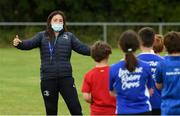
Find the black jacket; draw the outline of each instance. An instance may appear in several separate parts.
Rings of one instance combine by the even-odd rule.
[[[86,45],[79,41],[79,39],[75,37],[72,33],[68,32],[64,32],[58,35],[56,43],[54,47],[54,51],[52,55],[52,59],[50,62],[50,60],[49,41],[47,36],[46,36],[44,31],[38,33],[32,38],[31,39],[22,41],[17,47],[19,49],[24,50],[28,50],[39,47],[40,48],[41,64],[41,78],[42,80],[49,79],[57,78],[72,77],[72,67],[70,61],[72,49],[80,54],[87,55],[89,56],[90,54],[90,48]],[[51,40],[51,45],[53,46],[55,38],[52,42]]]

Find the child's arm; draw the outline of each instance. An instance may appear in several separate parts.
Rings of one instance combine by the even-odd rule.
[[[161,90],[163,88],[161,83],[156,83],[156,88]]]
[[[152,78],[152,74],[153,75],[151,71],[151,67],[149,65],[146,69],[148,73],[147,87],[149,92],[149,95],[152,96],[154,92],[154,88],[153,90],[154,84],[153,85],[154,82]]]
[[[155,74],[155,78],[156,84],[155,82],[156,88],[161,90],[163,87],[163,83],[162,85],[163,80],[162,77],[163,79],[162,72],[162,67],[164,67],[160,65],[162,65],[162,63],[158,63]]]
[[[109,92],[111,96],[115,97],[116,95],[115,91],[114,90]]]
[[[154,92],[154,90],[155,89],[151,88],[149,89],[148,89],[150,96],[152,96]]]
[[[90,93],[85,93],[84,91],[83,95],[83,99],[88,103],[92,103],[92,98]]]

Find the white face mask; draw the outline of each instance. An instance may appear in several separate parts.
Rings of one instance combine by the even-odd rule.
[[[63,24],[52,23],[51,26],[54,31],[57,32],[61,31],[63,28]]]

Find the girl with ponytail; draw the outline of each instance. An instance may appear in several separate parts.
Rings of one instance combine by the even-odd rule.
[[[134,55],[137,49],[138,50],[140,45],[139,38],[137,34],[132,30],[128,30],[124,32],[123,32],[120,37],[118,43],[119,48],[123,51],[124,55],[124,59],[115,64],[110,67],[110,77],[109,86],[111,95],[115,95],[117,104],[116,107],[117,113],[118,115],[127,114],[131,115],[132,114],[137,114],[135,115],[144,114],[151,114],[151,105],[149,101],[150,94],[152,93],[152,83],[151,72],[149,64],[146,63],[137,59],[135,55]]]
[[[134,53],[138,48],[139,50],[140,43],[139,45],[139,40],[137,35],[134,31],[130,30],[129,30],[125,32],[120,36],[119,43],[118,41],[119,46],[125,54],[125,65],[127,69],[131,72],[133,72],[134,71],[137,64],[137,60],[134,54]]]

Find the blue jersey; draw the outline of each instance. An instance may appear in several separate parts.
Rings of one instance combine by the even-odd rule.
[[[165,60],[167,56],[168,58],[168,55],[163,56],[163,57]]]
[[[120,62],[111,66],[110,71],[110,76],[109,87],[112,92],[114,89],[117,95],[116,98],[116,108],[117,114],[136,114],[151,111],[151,105],[149,99],[150,96],[149,93],[147,86],[148,84],[148,87],[152,87],[152,75],[151,73],[149,64],[146,63],[142,61],[138,61],[138,65],[135,70],[134,72],[129,72],[125,67],[125,63],[124,61],[120,61]]]
[[[160,62],[157,67],[156,74],[155,72],[156,78],[156,82],[158,83],[162,83],[163,87],[162,92],[162,96],[161,111],[163,115],[170,114],[168,115],[172,115],[179,114],[180,115],[180,81],[180,56],[167,56],[164,61]]]
[[[151,67],[152,77],[154,81],[153,86],[154,92],[152,96],[150,98],[150,102],[152,106],[152,109],[160,109],[161,101],[161,91],[156,88],[155,83],[155,73],[158,62],[164,60],[164,58],[153,53],[142,53],[137,56],[137,57],[142,60],[145,61],[150,64]]]

